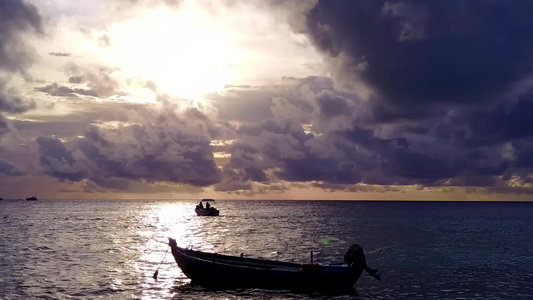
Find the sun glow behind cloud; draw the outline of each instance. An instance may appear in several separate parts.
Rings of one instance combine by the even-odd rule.
[[[238,50],[232,45],[231,40],[223,26],[218,26],[211,19],[209,13],[192,4],[177,10],[171,10],[158,8],[144,14],[140,17],[113,24],[108,31],[111,42],[110,49],[105,54],[108,61],[116,65],[125,73],[134,76],[141,76],[156,83],[159,91],[186,98],[196,98],[203,94],[220,91],[226,84],[230,84],[241,56]]]

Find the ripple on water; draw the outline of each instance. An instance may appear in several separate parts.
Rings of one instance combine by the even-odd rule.
[[[31,204],[24,201],[1,201],[0,206],[0,292],[2,299],[57,299],[78,298],[99,299],[272,299],[486,299],[491,298],[528,299],[533,292],[533,242],[525,234],[532,231],[531,208],[521,206],[515,212],[502,208],[505,218],[499,217],[492,207],[466,208],[457,209],[447,206],[411,206],[407,204],[340,202],[256,202],[216,201],[222,215],[216,218],[197,217],[193,212],[195,201],[39,201]],[[324,262],[340,259],[350,244],[357,242],[364,246],[369,266],[379,268],[385,281],[377,282],[364,274],[357,284],[358,295],[331,296],[318,294],[295,294],[284,291],[273,291],[254,289],[213,291],[190,285],[190,281],[173,262],[166,243],[168,237],[176,238],[180,245],[202,250],[222,253],[300,262],[308,261],[311,249],[317,261]],[[158,280],[151,278],[159,266]]]

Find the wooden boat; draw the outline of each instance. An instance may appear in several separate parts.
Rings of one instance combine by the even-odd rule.
[[[213,202],[215,202],[215,199],[204,198],[200,200],[200,204],[196,206],[195,211],[198,216],[219,216],[219,210],[213,207],[208,203]],[[206,203],[204,208],[203,202],[204,203]]]
[[[186,276],[191,279],[191,283],[213,288],[259,288],[304,291],[345,292],[353,291],[353,287],[361,275],[363,270],[370,270],[370,274],[376,279],[381,280],[376,270],[371,270],[366,264],[362,250],[359,245],[363,259],[356,262],[350,262],[346,264],[324,265],[313,263],[293,263],[250,258],[231,256],[185,249],[177,246],[176,240],[169,238],[169,245],[176,262]]]
[[[38,200],[36,196],[34,196],[26,198],[27,201],[37,201]]]

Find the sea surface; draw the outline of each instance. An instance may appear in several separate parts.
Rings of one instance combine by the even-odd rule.
[[[217,201],[214,205],[222,211],[220,217],[197,217],[194,212],[196,201],[174,200],[41,200],[32,202],[21,200],[0,200],[0,299],[533,299],[533,203],[437,202],[283,201]],[[340,260],[351,244],[358,243],[363,246],[369,266],[380,270],[383,281],[377,281],[364,273],[355,286],[358,294],[346,295],[299,294],[290,292],[252,289],[214,291],[191,285],[167,251],[168,236],[175,238],[180,246],[232,255],[241,255],[285,261],[308,262],[312,250],[316,261],[327,263]],[[157,280],[151,277],[157,269],[160,273]]]

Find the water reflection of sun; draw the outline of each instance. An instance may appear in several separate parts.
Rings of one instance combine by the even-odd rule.
[[[194,204],[188,201],[182,201],[178,202],[160,203],[155,204],[149,209],[144,212],[140,220],[142,225],[136,234],[145,242],[139,249],[139,260],[134,264],[137,271],[142,277],[141,283],[143,292],[142,299],[161,299],[169,296],[169,290],[173,289],[177,286],[188,284],[190,281],[183,273],[176,264],[168,246],[168,238],[171,237],[177,240],[178,245],[185,247],[202,248],[210,248],[205,243],[200,233],[202,225],[201,222],[194,212]],[[158,277],[156,281],[152,276],[159,266]]]

